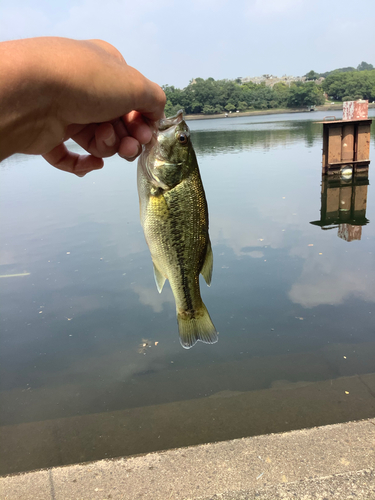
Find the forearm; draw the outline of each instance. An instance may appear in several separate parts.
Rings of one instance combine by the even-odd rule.
[[[0,160],[18,152],[28,153],[32,144],[34,149],[37,142],[41,153],[48,150],[48,138],[43,131],[56,127],[57,123],[53,118],[53,112],[54,98],[57,90],[53,84],[53,80],[48,70],[48,62],[42,54],[38,54],[37,45],[32,43],[28,40],[20,40],[0,43],[0,71],[1,75],[0,84]]]

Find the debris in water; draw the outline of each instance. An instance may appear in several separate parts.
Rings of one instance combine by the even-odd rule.
[[[28,276],[31,274],[28,272],[23,272],[25,273],[10,274],[0,275],[0,278],[4,278],[17,277]]]
[[[152,345],[152,343],[150,340],[146,339],[142,339],[142,343],[140,344],[138,349],[138,353],[143,354],[145,354],[147,350],[148,347],[149,349]]]

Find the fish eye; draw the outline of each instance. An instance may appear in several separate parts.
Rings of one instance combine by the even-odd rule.
[[[180,144],[185,145],[188,143],[188,139],[189,139],[187,134],[185,133],[180,133],[178,136],[178,140]]]

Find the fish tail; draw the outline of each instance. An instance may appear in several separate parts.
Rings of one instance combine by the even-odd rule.
[[[208,344],[216,343],[218,339],[216,329],[212,322],[206,307],[203,303],[200,308],[192,313],[184,312],[177,312],[177,319],[179,330],[181,344],[184,348],[188,349],[195,345],[198,340]]]

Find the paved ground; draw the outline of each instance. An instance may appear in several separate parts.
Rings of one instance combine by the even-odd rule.
[[[375,500],[375,418],[363,421],[332,425],[310,429],[234,440],[149,454],[141,456],[62,467],[0,478],[0,500],[102,500],[106,499],[151,500],[245,500],[296,499],[300,500],[317,499],[354,499]]]

